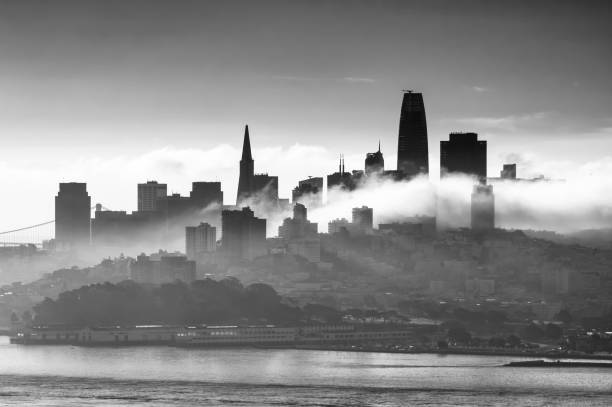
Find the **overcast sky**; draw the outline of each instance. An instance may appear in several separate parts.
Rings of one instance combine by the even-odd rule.
[[[223,180],[227,203],[234,203],[244,123],[250,125],[256,171],[280,175],[281,195],[286,197],[298,179],[333,172],[339,153],[345,153],[347,169],[362,169],[366,151],[374,151],[380,138],[388,169],[395,169],[399,112],[403,88],[423,92],[428,120],[432,178],[438,176],[439,142],[452,131],[475,131],[488,142],[490,176],[498,173],[503,162],[519,162],[519,176],[545,175],[560,179],[575,171],[612,170],[612,8],[608,1],[341,1],[250,1],[0,0],[0,180],[2,190],[0,230],[53,218],[53,197],[60,181],[87,181],[93,200],[113,209],[136,209],[136,183],[154,179],[168,183],[171,191],[186,193],[192,180]]]

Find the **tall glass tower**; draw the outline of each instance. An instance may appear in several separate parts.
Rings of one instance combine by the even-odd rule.
[[[409,178],[422,173],[427,175],[429,171],[428,156],[428,141],[426,119],[423,98],[421,93],[415,93],[411,91],[405,91],[402,104],[399,127],[398,142],[398,157],[397,169],[402,172],[404,177]]]

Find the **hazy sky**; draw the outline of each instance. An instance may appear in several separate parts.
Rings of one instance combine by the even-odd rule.
[[[438,177],[439,143],[451,131],[475,131],[488,141],[490,175],[498,173],[503,161],[519,162],[519,176],[543,174],[557,179],[577,171],[612,171],[612,7],[608,1],[348,1],[193,1],[85,0],[63,1],[0,0],[0,181],[2,188],[0,230],[53,218],[53,198],[59,181],[87,181],[92,200],[114,209],[136,209],[136,183],[152,179],[167,182],[171,191],[186,193],[192,180],[222,180],[228,204],[235,198],[243,125],[250,124],[256,171],[280,175],[281,195],[286,196],[299,178],[334,171],[338,153],[345,153],[347,169],[362,169],[365,153],[374,150],[380,138],[388,169],[394,169],[402,88],[423,92],[428,116],[431,176]]]

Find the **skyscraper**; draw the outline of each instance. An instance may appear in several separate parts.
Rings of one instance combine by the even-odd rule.
[[[73,249],[90,244],[90,223],[91,199],[87,192],[86,183],[80,183],[72,182],[70,183],[60,183],[58,195],[55,198],[55,237],[58,247]]]
[[[299,181],[297,187],[292,190],[292,199],[293,203],[300,203],[304,204],[308,207],[317,207],[323,204],[323,177],[309,177],[308,179]]]
[[[156,181],[148,181],[145,183],[138,184],[137,206],[139,211],[158,211],[158,201],[166,197],[167,195],[167,184],[160,184]]]
[[[220,182],[200,182],[192,182],[192,189],[190,193],[190,198],[195,208],[199,209],[203,209],[212,204],[222,208],[223,202],[223,193]]]
[[[247,260],[251,260],[266,253],[266,219],[262,219],[255,217],[253,212],[249,207],[245,207],[240,210],[222,210],[222,251],[231,257]]]
[[[384,158],[380,148],[380,143],[379,141],[378,151],[373,153],[367,153],[365,161],[365,175],[378,174],[382,174],[384,171]]]
[[[478,140],[477,133],[451,133],[448,141],[440,141],[440,174],[443,176],[449,173],[461,173],[475,176],[481,179],[486,179],[487,173],[487,142],[483,140]]]
[[[236,204],[239,205],[241,201],[249,197],[253,190],[254,162],[251,151],[249,132],[248,125],[246,125],[245,128],[242,153],[242,157],[240,161],[240,171]]]
[[[412,177],[421,173],[428,174],[429,170],[428,155],[428,140],[426,120],[423,98],[421,93],[415,93],[411,91],[405,91],[403,98],[400,117],[398,140],[397,170],[402,172],[404,177]]]
[[[216,251],[216,228],[207,223],[201,223],[197,226],[189,226],[185,228],[186,250],[186,255],[189,260],[197,260],[199,255],[206,253],[210,253]]]

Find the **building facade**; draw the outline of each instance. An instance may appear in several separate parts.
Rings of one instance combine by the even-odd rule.
[[[138,211],[159,211],[158,204],[159,200],[164,199],[167,195],[167,184],[161,184],[156,181],[148,181],[145,183],[138,184],[137,191],[137,205]]]
[[[411,91],[406,91],[403,96],[400,118],[398,140],[397,170],[402,172],[404,176],[409,178],[421,173],[425,174],[429,174],[428,147],[428,137],[426,119],[423,97],[421,93],[415,93]]]
[[[480,179],[486,179],[487,175],[487,142],[483,140],[478,140],[478,135],[475,133],[451,133],[448,141],[440,141],[440,173],[442,177],[451,173],[460,173],[474,176]]]
[[[91,199],[87,192],[86,183],[69,182],[71,183],[59,183],[59,191],[55,199],[55,233],[56,247],[69,250],[90,245],[90,227]]]
[[[188,226],[185,230],[186,253],[188,260],[197,260],[202,255],[216,251],[216,228],[207,223],[201,223],[197,226]]]
[[[222,235],[221,244],[223,252],[228,256],[236,259],[251,260],[267,253],[266,244],[266,219],[262,219],[255,217],[253,212],[249,207],[245,207],[240,210],[223,210],[222,215]]]

